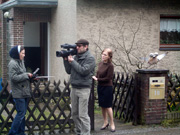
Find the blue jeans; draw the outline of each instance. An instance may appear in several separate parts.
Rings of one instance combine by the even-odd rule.
[[[16,116],[12,123],[11,128],[9,132],[9,135],[25,135],[25,115],[27,110],[28,102],[29,102],[28,98],[14,98],[14,100],[17,112]]]

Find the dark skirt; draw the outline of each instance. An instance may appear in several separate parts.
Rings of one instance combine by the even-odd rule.
[[[113,95],[113,93],[112,86],[100,86],[99,84],[97,88],[98,92],[98,99],[99,105],[100,107],[107,108],[112,107]]]

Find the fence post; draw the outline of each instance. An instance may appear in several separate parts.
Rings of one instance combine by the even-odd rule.
[[[138,70],[135,71],[137,71],[136,78],[137,79],[136,82],[137,100],[137,120],[138,124],[157,124],[164,120],[166,116],[167,112],[167,94],[166,96],[167,91],[168,77],[167,72],[168,74],[169,70],[164,70],[146,69],[142,69]]]
[[[88,112],[90,118],[91,124],[91,130],[94,130],[94,81],[92,78],[92,85],[89,99]]]

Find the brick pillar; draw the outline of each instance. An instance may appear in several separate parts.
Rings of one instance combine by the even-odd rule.
[[[137,119],[139,124],[157,124],[161,123],[161,121],[165,119],[167,112],[167,89],[168,77],[167,72],[168,74],[169,70],[165,70],[146,69],[142,70],[136,70],[137,72],[136,77],[137,103]],[[159,90],[160,87],[164,85],[165,83],[164,88],[163,88]],[[161,80],[158,78],[162,78],[161,82],[159,81],[158,83],[158,79]],[[152,86],[156,88],[152,89]],[[150,85],[150,80],[152,81],[151,83]],[[164,84],[163,82],[162,80],[164,80]],[[152,84],[152,82],[153,82],[154,84]],[[152,80],[153,79],[154,79],[153,81]]]

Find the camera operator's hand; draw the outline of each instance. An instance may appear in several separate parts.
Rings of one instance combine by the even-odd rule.
[[[69,64],[70,63],[75,59],[70,55],[68,57]]]
[[[32,78],[33,74],[29,73],[28,72],[28,77],[31,78]]]

